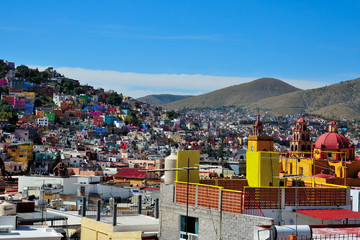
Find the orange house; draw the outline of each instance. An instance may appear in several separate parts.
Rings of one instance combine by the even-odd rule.
[[[39,118],[43,118],[45,116],[45,112],[44,111],[36,110],[36,116]]]
[[[63,110],[65,110],[69,108],[69,103],[65,101],[62,101],[60,104],[60,108]]]

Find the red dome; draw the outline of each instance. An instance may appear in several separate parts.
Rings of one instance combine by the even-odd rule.
[[[315,144],[315,148],[322,148],[322,146],[325,146],[325,148],[332,149],[340,149],[349,148],[350,144],[350,142],[342,135],[338,133],[329,132],[324,134],[323,134],[316,140]]]

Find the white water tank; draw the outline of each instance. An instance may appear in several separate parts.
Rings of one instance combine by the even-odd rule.
[[[177,153],[178,152],[174,151],[169,156],[165,158],[165,170],[176,168],[177,158]],[[167,184],[173,184],[176,179],[176,171],[165,171],[165,178],[164,183]]]
[[[281,226],[271,226],[270,230],[271,238],[269,239],[280,240],[289,240],[291,235],[297,235],[297,239],[305,240],[309,240],[312,239],[312,230],[310,226],[308,225],[285,225]]]

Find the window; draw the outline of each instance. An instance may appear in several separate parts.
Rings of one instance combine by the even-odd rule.
[[[186,216],[182,215],[180,217],[180,239],[186,239],[186,230],[187,230],[188,233],[188,237],[187,239],[196,240],[198,239],[198,218],[188,216],[187,219],[187,229],[186,229]]]

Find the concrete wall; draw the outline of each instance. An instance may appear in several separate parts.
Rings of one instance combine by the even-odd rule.
[[[254,233],[256,225],[268,225],[272,224],[272,219],[254,216],[224,212],[201,207],[195,207],[189,206],[189,216],[199,218],[198,227],[198,239],[220,239],[224,240],[231,239],[244,239],[248,240],[254,238]],[[180,225],[180,215],[186,215],[186,205],[174,204],[174,184],[165,185],[167,184],[161,184],[160,203],[160,239],[168,240],[179,239]]]
[[[272,225],[272,218],[267,218],[256,216],[242,214],[238,214],[223,212],[222,215],[222,239],[254,239],[254,231],[256,233],[257,225]]]

